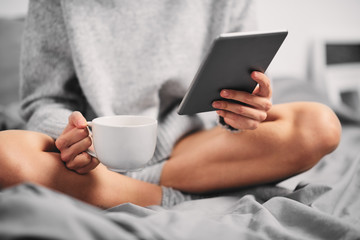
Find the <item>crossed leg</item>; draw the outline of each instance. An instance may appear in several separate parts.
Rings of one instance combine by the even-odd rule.
[[[218,127],[208,131],[196,133],[181,140],[175,147],[171,158],[164,166],[160,184],[184,191],[196,193],[217,191],[227,189],[279,181],[307,170],[316,164],[322,157],[335,149],[340,141],[341,126],[337,117],[327,106],[317,103],[300,102],[294,103],[275,105],[268,114],[268,118],[255,130],[233,133]]]
[[[231,188],[278,181],[306,170],[313,166],[321,157],[335,149],[340,139],[341,128],[338,120],[332,111],[323,105],[310,103],[294,103],[274,106],[270,112],[266,121],[261,124],[258,129],[239,133],[231,133],[221,128],[217,128],[192,134],[182,139],[174,148],[171,158],[164,166],[160,184],[184,191],[198,193],[208,192]],[[108,170],[102,164],[86,175],[80,175],[67,169],[61,160],[54,144],[54,140],[44,134],[26,131],[2,131],[0,135],[0,187],[8,187],[26,181],[34,182],[59,191],[94,205],[105,208],[111,207],[124,202],[131,202],[142,206],[160,204],[162,194],[160,186],[139,181]]]
[[[0,133],[0,188],[11,186],[23,182],[33,182],[53,189],[59,191],[83,201],[102,208],[108,208],[126,202],[131,202],[141,206],[158,205],[161,203],[161,189],[159,186],[139,181],[111,171],[101,164],[95,169],[89,173],[84,175],[79,174],[66,168],[60,157],[55,147],[54,140],[47,135],[35,132],[16,130],[4,131]]]

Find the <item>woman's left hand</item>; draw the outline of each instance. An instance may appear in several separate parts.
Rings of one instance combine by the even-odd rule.
[[[224,118],[225,123],[236,129],[245,130],[253,130],[257,128],[261,122],[267,119],[267,112],[271,109],[272,105],[271,101],[272,91],[270,81],[268,77],[264,74],[260,72],[255,71],[251,73],[252,79],[258,83],[258,84],[252,93],[227,89],[224,89],[219,93],[222,98],[234,100],[246,104],[246,105],[241,104],[227,101],[223,101],[219,100],[213,102],[212,106],[217,109],[217,114]]]

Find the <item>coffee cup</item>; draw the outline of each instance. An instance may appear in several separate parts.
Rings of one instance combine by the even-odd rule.
[[[91,136],[93,140],[94,151],[90,150],[86,151],[92,156],[98,158],[100,162],[111,170],[118,172],[134,171],[143,167],[152,157],[155,151],[157,136],[157,120],[153,118],[144,116],[124,115],[118,115],[114,116],[108,116],[95,118],[90,122],[88,122],[88,127],[91,128]]]

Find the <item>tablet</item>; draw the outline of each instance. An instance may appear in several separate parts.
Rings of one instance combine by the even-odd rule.
[[[223,89],[231,89],[249,92],[250,94],[258,84],[250,77],[251,71],[259,71],[264,73],[268,67],[286,37],[288,32],[285,29],[280,31],[262,32],[253,32],[231,33],[221,34],[213,43],[208,53],[195,76],[178,109],[178,114],[183,115],[189,115],[201,112],[205,112],[215,110],[212,106],[212,102],[216,100],[226,100],[220,97],[220,91]]]

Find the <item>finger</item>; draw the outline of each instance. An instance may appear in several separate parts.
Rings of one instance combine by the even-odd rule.
[[[270,110],[272,104],[270,100],[270,99],[252,94],[246,92],[233,90],[225,89],[220,92],[220,96],[227,99],[231,99],[254,107],[254,108],[266,111]],[[216,108],[218,107],[213,107]]]
[[[272,90],[270,80],[264,73],[253,71],[251,74],[252,79],[258,83],[258,85],[255,90],[254,93],[259,96],[269,98],[271,98],[272,94]]]
[[[55,144],[57,148],[61,151],[82,140],[83,139],[87,138],[89,136],[89,132],[87,128],[80,129],[76,128],[73,128],[67,132],[60,135],[58,139],[56,139]]]
[[[250,118],[244,117],[240,115],[235,114],[231,112],[229,112],[222,110],[218,110],[217,113],[224,118],[225,123],[226,123],[236,129],[247,130],[253,130],[257,128],[259,126],[260,122]]]
[[[93,157],[91,158],[91,162],[87,165],[83,167],[76,170],[77,173],[81,174],[85,174],[96,168],[99,164],[100,163],[98,159]]]
[[[92,145],[92,141],[90,137],[87,137],[85,138],[65,149],[61,151],[60,156],[63,162],[70,162],[74,160],[80,153],[84,152]]]
[[[67,168],[71,169],[72,170],[77,170],[83,168],[91,163],[92,159],[92,158],[88,153],[84,152],[83,152],[75,156],[73,160],[66,163]]]
[[[217,101],[213,103],[214,108],[225,110],[229,112],[232,112],[238,115],[256,120],[261,122],[265,120],[267,116],[267,115],[266,111],[256,109],[243,105],[237,103],[233,103],[224,101]]]

